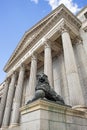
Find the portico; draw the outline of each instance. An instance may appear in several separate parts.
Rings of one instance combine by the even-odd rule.
[[[81,26],[81,22],[74,16],[70,13],[69,14],[66,8],[61,6],[58,11],[56,11],[52,14],[44,21],[44,25],[44,26],[38,24],[38,29],[36,26],[36,31],[35,35],[33,31],[35,28],[29,32],[27,32],[16,49],[12,56],[9,60],[4,69],[7,73],[7,78],[8,78],[12,79],[8,82],[6,82],[7,90],[6,88],[5,96],[1,98],[3,99],[3,103],[2,107],[4,108],[5,107],[4,114],[1,110],[2,115],[2,119],[0,122],[2,122],[2,129],[4,129],[8,127],[12,127],[18,125],[20,117],[20,113],[19,108],[23,105],[22,101],[23,99],[25,100],[24,105],[27,101],[32,99],[35,93],[36,79],[36,75],[41,72],[40,71],[45,73],[48,77],[49,83],[51,87],[55,90],[56,86],[60,87],[61,95],[65,100],[65,104],[69,103],[68,105],[76,106],[81,105],[81,106],[86,105],[84,94],[83,94],[79,75],[78,71],[78,67],[76,62],[75,53],[74,55],[73,45],[77,47],[78,48],[77,46],[77,42],[75,42],[76,36],[80,41],[81,37],[79,33],[79,30]],[[63,64],[64,68],[59,69],[58,72],[55,72],[59,66],[58,62],[60,62],[57,57],[59,57],[62,56]],[[31,32],[33,37],[29,44],[29,42],[28,42]],[[25,96],[26,97],[22,97],[24,88],[26,89]],[[28,82],[26,86],[28,87],[24,87],[24,82],[27,80]],[[82,48],[83,55],[85,55],[84,48]],[[40,30],[38,30],[39,26],[42,26]],[[66,86],[65,84],[61,85],[61,83],[65,83],[66,81]],[[55,62],[56,62],[56,68],[54,62]],[[59,84],[57,84],[57,81],[59,81]],[[49,22],[45,23],[47,20]],[[67,18],[69,17],[70,19]],[[85,62],[84,65],[85,67]],[[7,101],[6,99],[7,96]]]

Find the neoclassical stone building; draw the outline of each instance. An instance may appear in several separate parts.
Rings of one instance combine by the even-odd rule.
[[[20,42],[14,51],[4,68],[4,70],[7,74],[5,81],[0,85],[0,125],[1,129],[28,130],[57,130],[58,128],[61,130],[87,130],[87,116],[86,112],[87,106],[87,6],[83,9],[75,16],[62,4],[25,33]],[[72,108],[63,107],[56,104],[43,101],[36,101],[36,104],[26,105],[27,101],[33,97],[35,93],[36,79],[36,74],[40,74],[40,73],[44,72],[48,77],[50,85],[58,94],[62,96],[66,104],[72,106]],[[55,109],[56,114],[60,112],[60,108],[62,112],[62,116],[60,114],[61,122],[62,125],[57,126],[59,122],[56,116],[49,116],[49,122],[54,118],[57,121],[51,121],[50,126],[46,123],[48,119],[45,119],[48,114],[44,113],[47,111],[50,111],[49,108],[55,108],[50,110],[54,112]],[[36,118],[38,114],[42,114],[38,119],[39,123],[38,123]],[[42,117],[46,121],[41,123]],[[53,122],[57,122],[57,124],[53,124]],[[38,111],[37,114],[33,113]],[[41,113],[37,110],[41,110]],[[64,115],[66,117],[61,118]],[[46,126],[43,126],[45,122]],[[43,114],[43,112],[45,116],[43,117]],[[29,121],[30,123],[32,125],[29,125]],[[62,121],[66,118],[66,120]],[[33,122],[35,119],[35,123]],[[32,118],[32,120],[29,119]]]

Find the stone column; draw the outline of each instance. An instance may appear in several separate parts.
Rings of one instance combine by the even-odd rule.
[[[18,79],[18,83],[16,87],[15,94],[14,105],[12,117],[11,124],[11,126],[13,126],[17,125],[19,121],[19,117],[20,113],[19,114],[19,109],[21,105],[22,98],[23,86],[24,77],[25,69],[24,65],[21,65]]]
[[[80,39],[76,39],[76,44],[75,48],[76,46],[76,51],[78,58],[80,69],[80,70],[82,77],[82,88],[84,96],[85,101],[85,105],[87,105],[87,99],[86,101],[87,97],[87,56],[83,46],[83,41]]]
[[[51,45],[47,43],[50,41],[46,40],[44,44],[45,44],[44,53],[44,72],[48,77],[49,83],[51,87],[54,87],[53,78],[53,72],[52,59],[51,49]]]
[[[36,80],[37,66],[37,54],[33,54],[31,58],[31,66],[30,70],[29,83],[29,88],[28,95],[29,93],[28,100],[27,101],[32,99],[35,93]]]
[[[1,126],[3,118],[5,106],[6,105],[6,101],[8,92],[10,80],[8,77],[5,82],[5,84],[3,94],[1,99],[0,108],[0,126]]]
[[[61,93],[57,93],[62,96],[65,102],[65,103],[69,105],[70,104],[69,99],[69,92],[67,82],[66,73],[65,69],[64,58],[63,54],[60,54],[60,56],[58,56],[58,72],[57,73],[59,74],[60,86],[58,83],[57,86],[59,88],[59,92]]]
[[[11,110],[13,101],[14,92],[15,88],[15,84],[17,75],[15,71],[12,76],[11,82],[9,88],[8,92],[6,105],[4,115],[2,126],[2,128],[4,128],[8,127],[10,119],[11,114]]]
[[[76,39],[76,46],[77,52],[79,59],[79,63],[81,63],[82,64],[84,69],[85,69],[86,75],[87,73],[87,56],[84,49],[83,45],[83,41],[79,39]]]
[[[66,74],[68,84],[69,92],[70,100],[70,104],[74,106],[77,105],[82,105],[84,104],[84,100],[81,87],[78,74],[77,68],[74,55],[73,49],[69,33],[65,28],[62,29],[62,33],[61,34],[63,47],[64,55],[65,64]]]

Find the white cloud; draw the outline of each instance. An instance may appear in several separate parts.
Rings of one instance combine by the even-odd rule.
[[[80,9],[77,4],[72,1],[74,0],[45,0],[48,1],[49,5],[51,6],[52,10],[54,9],[61,4],[63,4],[70,10],[72,10],[70,11],[74,13],[74,14],[78,12]]]
[[[40,0],[30,0],[36,3],[36,5],[39,1]]]
[[[50,6],[51,6],[52,10],[56,8],[59,4],[58,5],[58,0],[45,0],[48,1]]]
[[[74,0],[45,0],[43,1],[47,1],[51,7],[52,9],[53,10],[61,4],[64,4],[72,13],[76,14],[81,8],[79,8],[77,4],[74,2],[72,1]],[[36,5],[39,1],[40,0],[30,0],[36,3]]]

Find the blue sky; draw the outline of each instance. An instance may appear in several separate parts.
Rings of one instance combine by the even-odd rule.
[[[85,0],[0,0],[0,84],[4,80],[6,75],[3,71],[3,69],[7,61],[11,55],[17,45],[25,32],[26,31],[41,19],[54,9],[60,4],[63,3],[74,13],[75,13],[85,6],[87,5],[87,1]]]

